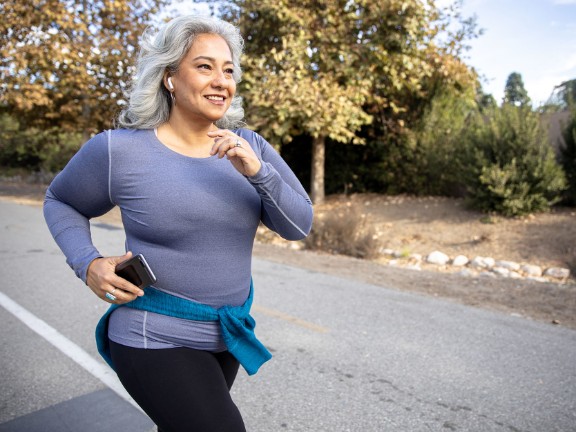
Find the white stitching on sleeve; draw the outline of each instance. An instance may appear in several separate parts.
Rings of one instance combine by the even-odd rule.
[[[273,203],[278,210],[292,226],[293,226],[302,234],[306,237],[307,235],[300,227],[287,216],[274,199],[268,192],[269,191],[265,191],[266,194]]]
[[[107,130],[107,137],[109,165],[108,180],[108,191],[109,199],[111,203],[115,203],[114,202],[112,198],[111,188],[112,178],[112,170],[111,139],[111,129]]]

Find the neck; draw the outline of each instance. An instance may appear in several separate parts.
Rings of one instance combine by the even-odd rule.
[[[181,117],[178,112],[173,111],[168,120],[163,126],[164,126],[171,130],[171,134],[179,139],[192,145],[198,144],[200,145],[212,140],[208,138],[207,133],[212,130],[216,130],[217,128],[214,123],[208,120],[200,120],[194,119],[192,122],[190,119]]]
[[[159,126],[157,130],[158,139],[165,145],[175,151],[189,156],[202,157],[208,157],[211,148],[215,140],[207,135],[208,132],[218,128],[211,122],[207,121],[203,122],[179,121],[178,117],[171,115],[167,122]]]

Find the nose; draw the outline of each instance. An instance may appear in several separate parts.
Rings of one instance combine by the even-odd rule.
[[[227,81],[225,76],[223,72],[216,72],[216,74],[212,82],[212,87],[219,89],[224,89],[227,85]]]

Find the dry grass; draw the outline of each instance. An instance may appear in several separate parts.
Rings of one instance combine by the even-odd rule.
[[[326,252],[366,259],[372,259],[377,256],[380,248],[380,243],[374,225],[369,223],[367,214],[361,212],[358,207],[346,206],[335,211],[317,215],[314,224],[312,231],[304,243],[306,248],[312,250],[320,250]]]

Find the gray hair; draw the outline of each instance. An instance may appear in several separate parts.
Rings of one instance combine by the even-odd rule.
[[[166,71],[173,73],[177,71],[180,63],[189,50],[197,36],[201,34],[215,34],[221,36],[227,43],[230,49],[234,66],[233,78],[238,83],[241,78],[240,58],[243,50],[243,41],[238,28],[231,24],[215,18],[201,16],[190,15],[179,17],[171,20],[155,35],[151,29],[145,31],[141,40],[141,45],[136,68],[136,76],[131,88],[127,107],[120,113],[117,124],[121,127],[131,129],[152,129],[167,121],[169,117],[171,106],[171,95],[164,85],[163,78]],[[243,126],[244,111],[242,107],[242,99],[238,96],[234,96],[229,108],[223,117],[215,123],[220,128],[230,129]]]

